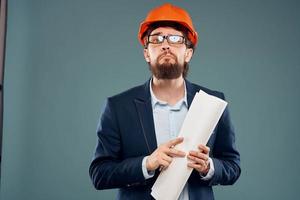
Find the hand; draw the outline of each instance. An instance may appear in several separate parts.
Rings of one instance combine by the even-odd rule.
[[[198,147],[199,150],[197,151],[190,151],[188,156],[187,157],[190,161],[187,166],[195,169],[200,173],[204,175],[206,175],[208,172],[210,168],[209,161],[209,154],[210,148],[204,145],[200,144]]]
[[[181,151],[174,149],[175,145],[176,145],[183,142],[183,138],[181,137],[182,138],[177,138],[169,141],[169,142],[162,144],[147,158],[146,163],[146,167],[148,171],[153,171],[160,167],[161,167],[164,169],[168,167],[172,161],[173,159],[173,157],[184,157],[185,155],[186,154],[182,151]]]

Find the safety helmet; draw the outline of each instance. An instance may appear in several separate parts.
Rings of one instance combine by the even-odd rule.
[[[175,22],[183,26],[188,29],[188,39],[192,42],[194,46],[196,46],[198,39],[198,35],[192,23],[192,20],[188,13],[188,12],[181,8],[173,5],[169,3],[166,3],[162,5],[158,7],[157,7],[150,11],[145,19],[140,25],[139,29],[138,38],[142,45],[145,45],[143,40],[144,34],[148,29],[151,24],[156,22],[165,21]]]

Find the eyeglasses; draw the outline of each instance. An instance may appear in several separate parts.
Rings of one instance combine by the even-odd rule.
[[[185,42],[185,38],[183,36],[177,35],[159,35],[155,34],[153,35],[149,35],[148,38],[148,43],[155,44],[159,44],[163,43],[165,39],[166,39],[169,44],[183,44]]]

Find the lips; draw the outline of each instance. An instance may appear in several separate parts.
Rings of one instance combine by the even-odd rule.
[[[162,58],[174,58],[174,57],[169,55],[166,55],[162,56]]]
[[[160,60],[164,58],[170,58],[168,59],[172,58],[175,59],[175,56],[170,53],[166,54],[165,53],[161,55],[158,57],[158,60]]]

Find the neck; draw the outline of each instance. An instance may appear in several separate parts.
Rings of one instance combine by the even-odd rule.
[[[178,101],[184,97],[185,88],[184,87],[184,80],[182,76],[178,77],[180,78],[172,79],[158,79],[154,76],[153,75],[152,84],[152,89],[154,94],[158,99],[166,102],[171,105],[175,105]]]

